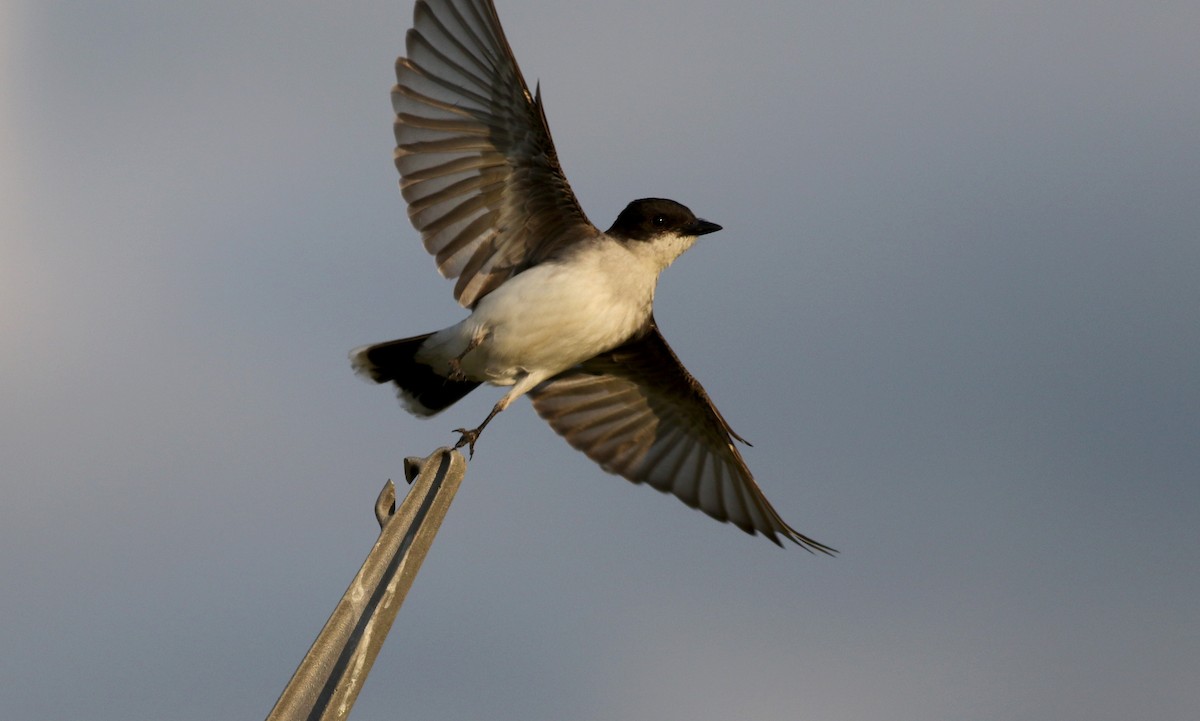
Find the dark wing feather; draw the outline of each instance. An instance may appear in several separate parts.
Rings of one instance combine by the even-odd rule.
[[[395,110],[396,162],[411,221],[422,235],[425,248],[435,256],[441,275],[459,279],[453,292],[460,303],[467,308],[518,271],[550,255],[555,249],[598,233],[585,216],[561,170],[539,96],[530,94],[490,0],[417,0],[413,26],[406,38],[407,56],[397,59],[397,84],[391,93]]]
[[[652,321],[646,334],[546,381],[529,393],[536,411],[573,446],[610,472],[674,495],[718,520],[730,522],[748,533],[760,533],[781,546],[780,536],[811,550],[832,553],[833,549],[805,536],[786,524],[763,495],[734,444],[735,434],[699,384],[685,369]]]

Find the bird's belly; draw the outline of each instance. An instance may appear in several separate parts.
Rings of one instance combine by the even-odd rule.
[[[650,299],[631,294],[617,293],[601,279],[588,274],[538,267],[518,275],[483,299],[462,325],[468,339],[477,337],[478,345],[461,359],[462,370],[467,376],[500,385],[509,385],[529,374],[549,377],[621,344],[643,325],[650,312]]]

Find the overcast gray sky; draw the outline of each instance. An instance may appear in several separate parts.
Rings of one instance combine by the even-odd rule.
[[[359,719],[688,719],[1192,721],[1200,711],[1200,63],[1197,2],[780,2],[499,0],[499,11],[528,80],[540,80],[562,162],[586,211],[604,228],[630,198],[674,197],[722,226],[663,275],[656,310],[665,334],[751,448],[744,454],[768,496],[791,525],[843,552],[836,560],[776,547],[601,471],[563,443],[521,401],[492,424],[355,712]],[[407,455],[425,455],[483,417],[500,392],[488,389],[430,422],[407,417],[387,391],[354,378],[346,357],[351,346],[433,330],[463,316],[406,220],[391,160],[391,69],[411,17],[410,2],[9,1],[0,8],[0,609],[0,716],[17,719],[253,719],[265,715],[374,540],[373,498]]]

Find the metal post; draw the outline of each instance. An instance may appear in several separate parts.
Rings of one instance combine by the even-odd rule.
[[[407,458],[404,471],[412,486],[398,510],[395,506],[395,487],[389,479],[376,501],[375,512],[382,531],[359,571],[267,717],[267,721],[329,721],[347,717],[456,492],[465,474],[466,462],[460,452],[443,447],[424,459]]]

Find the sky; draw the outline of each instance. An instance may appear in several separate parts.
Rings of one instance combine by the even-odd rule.
[[[1200,105],[1196,2],[783,2],[499,0],[499,12],[527,79],[540,84],[562,164],[591,220],[604,228],[633,197],[672,197],[721,226],[663,274],[655,309],[665,336],[750,447],[744,456],[773,505],[798,530],[842,551],[835,559],[778,547],[599,470],[518,402],[491,424],[359,701],[354,718],[687,719],[1189,721],[1200,716]],[[0,6],[0,417],[0,714],[7,718],[170,720],[264,717],[375,540],[374,497],[407,456],[425,456],[480,421],[502,392],[486,388],[432,421],[408,417],[388,391],[353,376],[346,355],[351,347],[437,329],[464,316],[407,222],[392,162],[390,87],[412,11],[408,2],[10,1]]]

